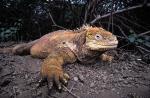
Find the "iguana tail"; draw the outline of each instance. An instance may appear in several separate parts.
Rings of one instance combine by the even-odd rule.
[[[12,53],[12,48],[0,48],[0,54]]]
[[[4,53],[2,54],[7,53],[12,53],[16,55],[26,55],[30,54],[30,48],[39,40],[34,40],[36,41],[32,41],[28,43],[19,44],[11,48],[0,48],[0,53]]]
[[[39,40],[35,40],[33,41],[32,41],[28,43],[19,44],[15,46],[12,50],[12,53],[18,55],[26,55],[30,54],[30,51],[31,47]]]

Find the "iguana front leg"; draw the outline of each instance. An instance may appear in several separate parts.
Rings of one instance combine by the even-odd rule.
[[[63,69],[63,66],[61,66],[67,63],[72,63],[76,61],[76,58],[73,52],[70,51],[70,49],[62,49],[59,51],[55,51],[49,54],[49,55],[44,61],[41,67],[41,73],[43,80],[44,78],[47,79],[49,89],[51,89],[51,82],[55,83],[58,89],[61,89],[62,88],[62,84],[66,84],[69,78],[68,74],[65,73]]]

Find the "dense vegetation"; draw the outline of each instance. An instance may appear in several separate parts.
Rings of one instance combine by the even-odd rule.
[[[57,30],[60,29],[74,29],[74,28],[82,26],[84,24],[89,24],[99,26],[101,26],[111,31],[117,35],[119,40],[121,40],[120,44],[122,47],[131,45],[133,46],[137,46],[138,48],[141,52],[145,51],[149,52],[148,48],[150,48],[150,39],[149,35],[150,25],[150,18],[149,20],[150,14],[147,13],[150,11],[150,2],[147,1],[149,0],[1,0],[0,3],[0,41],[13,41],[32,40],[38,38],[43,35],[51,31]]]

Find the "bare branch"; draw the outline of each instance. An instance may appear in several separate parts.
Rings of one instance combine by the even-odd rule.
[[[127,46],[131,44],[132,43],[128,43],[124,45],[118,48],[120,49]]]
[[[136,46],[136,47],[141,49],[147,52],[150,52],[150,51],[145,48],[144,48],[140,46]]]
[[[140,52],[143,54],[144,54],[144,52],[141,48],[137,48],[139,51]]]
[[[96,0],[91,0],[91,3],[89,0],[88,6],[85,12],[84,19],[84,23],[83,21],[84,25],[87,21],[88,15],[89,10],[93,7],[93,9],[91,10],[93,10],[95,6],[94,6],[96,3],[95,4]]]
[[[109,23],[111,24],[118,28],[123,35],[125,35],[125,34],[121,27],[118,25],[114,23]],[[115,35],[118,37],[124,39],[128,39],[128,37],[126,36],[122,37],[122,36]],[[103,23],[108,23],[106,22],[100,22]]]
[[[52,25],[52,26],[60,28],[66,30],[68,28],[65,28],[56,24],[54,25]]]
[[[50,12],[48,12],[49,15],[54,25],[56,25],[56,23],[53,18]]]
[[[113,33],[113,16],[112,12],[113,14],[113,9],[114,1],[112,0],[111,7],[111,11],[109,19],[108,28],[109,31],[110,27],[110,21],[112,24],[112,29],[111,27]]]
[[[113,15],[119,13],[131,10],[143,7],[143,4],[139,4],[141,5],[138,5],[130,7],[120,10],[118,10],[112,13]],[[90,24],[94,24],[97,20],[107,17],[111,15],[111,13],[106,14],[101,16],[102,15],[98,15],[95,19],[90,22]],[[150,6],[150,3],[149,3],[145,6]]]
[[[75,85],[76,85],[77,81],[76,83],[75,81],[70,89],[66,89],[64,90],[67,91],[69,90],[69,92],[73,92],[71,91],[73,90]],[[68,93],[65,95],[64,96],[63,98],[67,98],[65,97],[69,95],[68,94],[70,94],[71,93]]]
[[[124,27],[128,29],[133,29],[131,27],[126,24],[120,19],[119,18],[115,18],[117,21],[121,23]]]
[[[148,0],[144,0],[143,5],[144,6],[147,4]]]
[[[109,30],[110,29],[111,19],[112,15],[111,17],[110,15],[108,24],[107,29]],[[111,11],[111,13],[112,13],[112,12]]]
[[[52,16],[50,12],[48,12],[49,15],[52,21],[53,25],[52,26],[58,27],[62,29],[67,29],[61,26],[57,25]]]
[[[118,17],[125,20],[126,21],[130,22],[130,23],[142,28],[146,30],[150,30],[149,29],[137,23],[132,21],[133,20],[129,20],[128,18],[122,16],[116,15]]]
[[[117,20],[125,27],[129,29],[133,29],[124,23],[122,22],[124,21],[119,20],[121,19],[115,18]],[[128,38],[126,34],[124,32],[120,32],[122,33],[124,37]]]
[[[140,34],[138,34],[138,37],[145,35],[149,33],[150,33],[150,31],[145,31],[147,32],[144,32]]]
[[[83,23],[85,24],[87,20],[88,14],[88,12],[91,6],[91,2],[90,4],[89,2],[88,7],[85,12],[84,18],[84,22]]]

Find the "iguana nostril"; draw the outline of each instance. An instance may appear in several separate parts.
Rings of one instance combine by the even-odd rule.
[[[66,42],[62,42],[62,44],[66,44]]]

